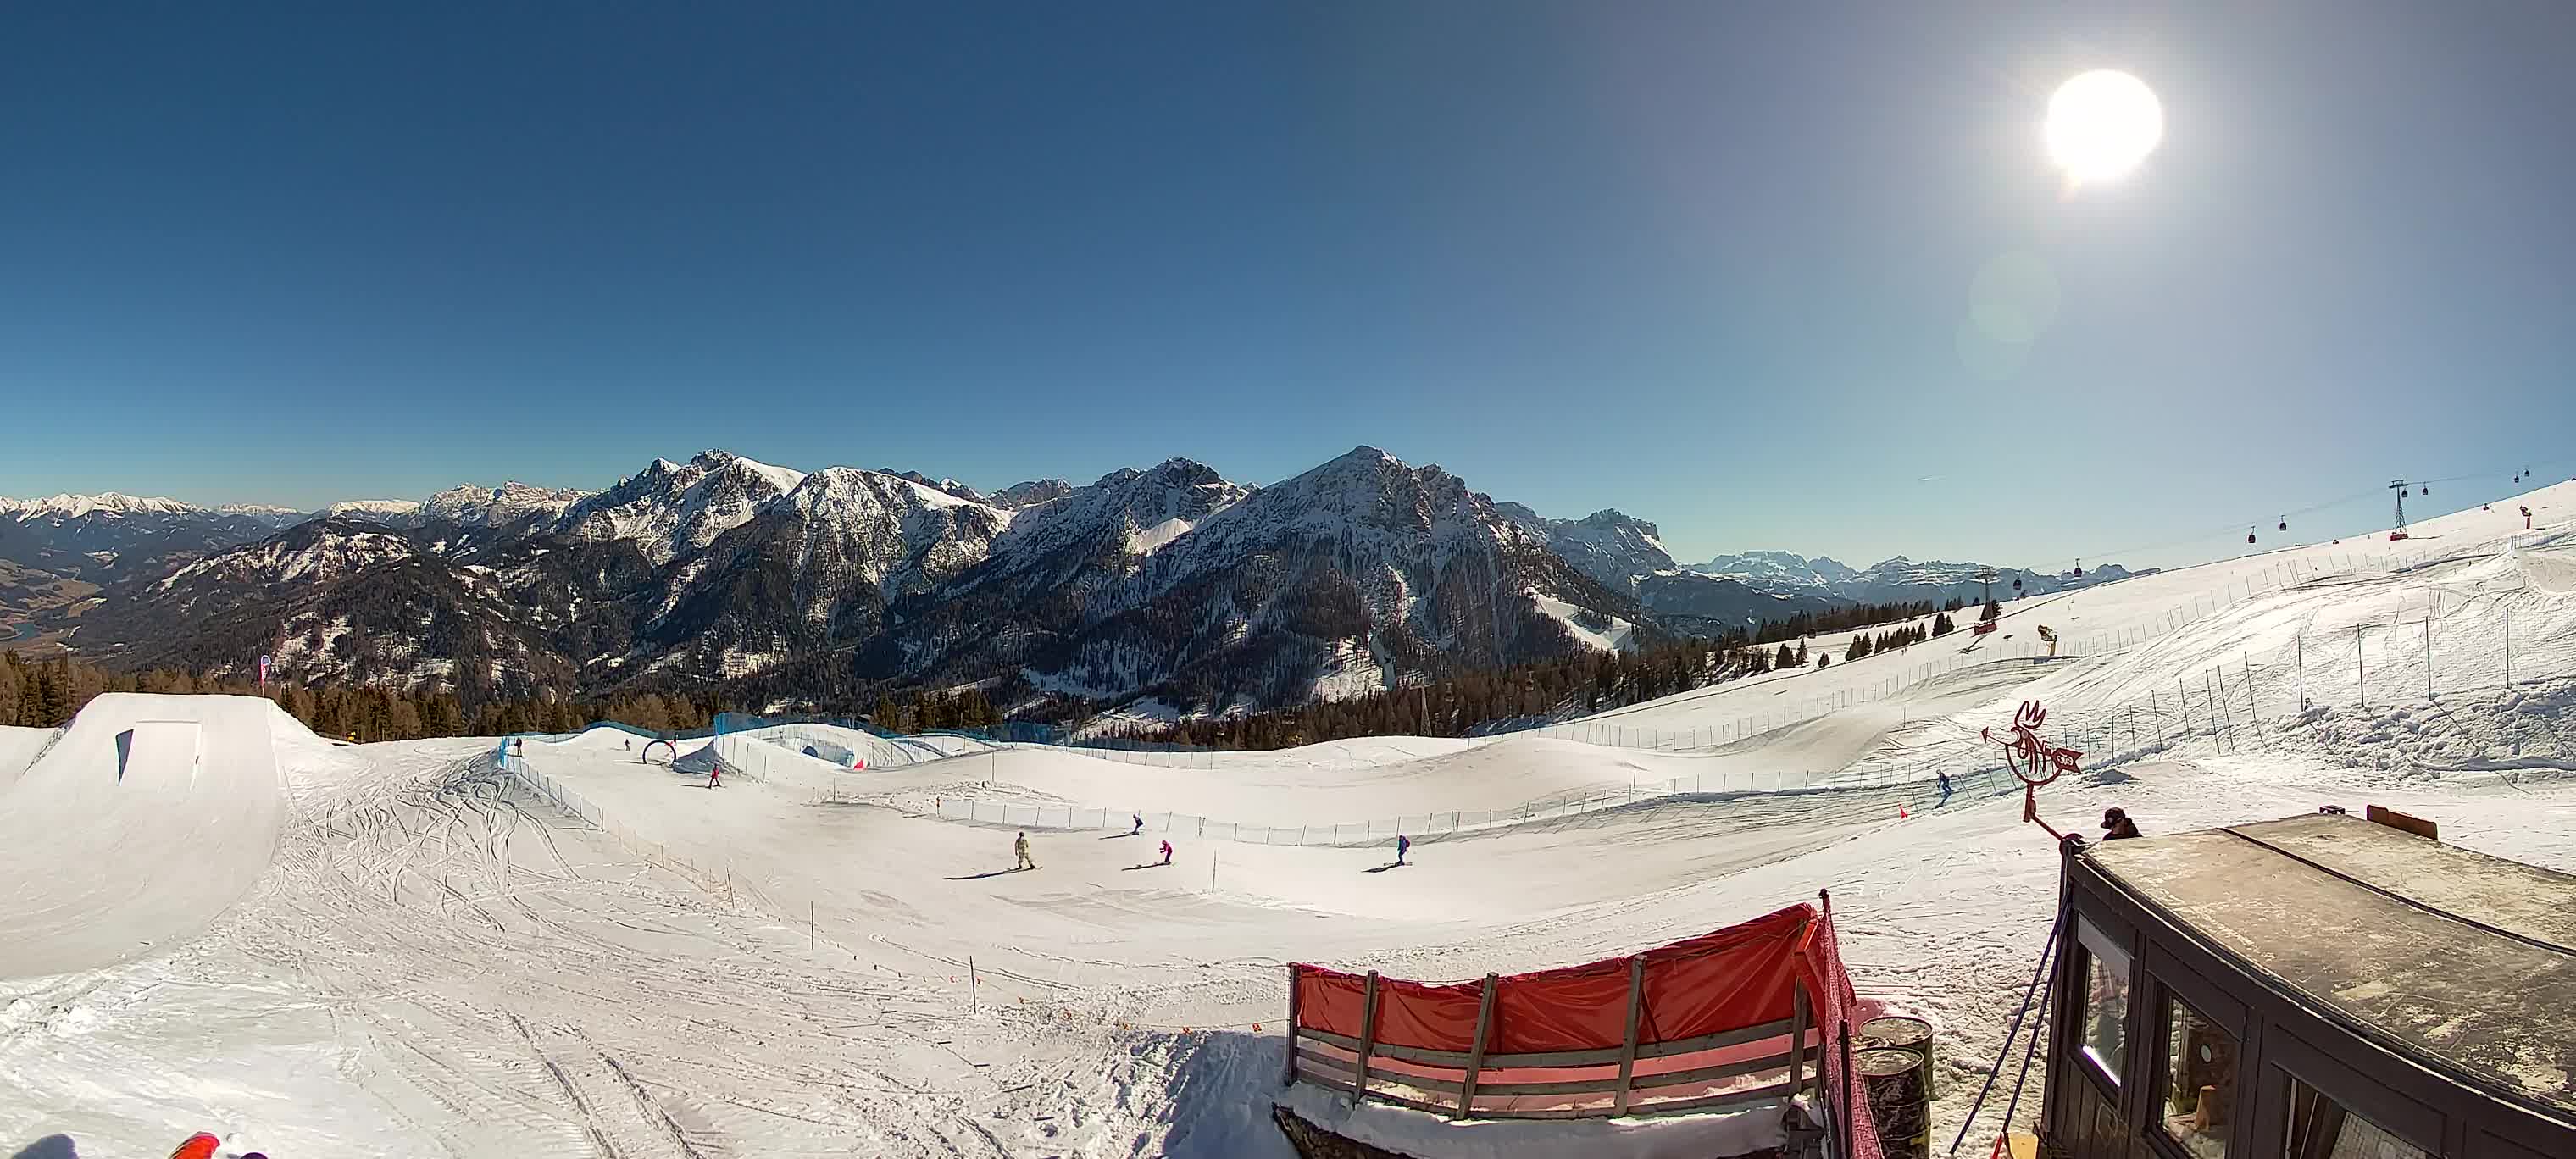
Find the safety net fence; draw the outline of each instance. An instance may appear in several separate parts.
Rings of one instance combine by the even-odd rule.
[[[1847,1066],[1850,1038],[1862,1012],[1840,959],[1828,897],[1824,908],[1800,904],[1725,929],[1628,956],[1557,969],[1449,984],[1429,984],[1292,964],[1287,1078],[1371,1100],[1459,1118],[1561,1119],[1742,1111],[1809,1095],[1841,1157],[1880,1159],[1875,1130]]]

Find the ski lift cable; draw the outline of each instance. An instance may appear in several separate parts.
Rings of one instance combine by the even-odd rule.
[[[2203,543],[2219,535],[2233,535],[2231,522],[2226,530],[2217,530],[2158,543],[2103,550],[2089,550],[2079,556],[2063,557],[2049,563],[2070,564],[2083,558],[2113,558]],[[2382,497],[2386,489],[2385,485],[2290,510],[2278,516],[2281,522],[2348,504]],[[2424,483],[2453,483],[2492,478],[2510,478],[2515,472],[2489,472],[2458,475],[2410,482],[2417,485]],[[2525,479],[2537,478],[2537,470],[2524,468]]]
[[[2232,523],[2223,529],[2196,533],[2186,537],[2152,544],[2130,546],[2106,550],[2089,550],[2080,556],[2066,557],[2056,562],[2071,563],[2082,558],[2109,558],[2202,543],[2216,535],[2233,535]],[[2283,520],[2375,497],[2380,494],[2380,489],[2374,489],[2283,513]]]

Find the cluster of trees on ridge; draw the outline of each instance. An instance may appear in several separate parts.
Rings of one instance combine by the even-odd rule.
[[[1660,643],[1626,653],[1596,653],[1437,680],[1418,686],[1264,713],[1154,725],[1141,723],[1110,735],[1124,739],[1202,748],[1269,749],[1365,736],[1398,734],[1455,737],[1488,731],[1498,723],[1545,720],[1621,707],[1768,671],[1809,665],[1808,635],[1934,615],[1930,628],[1899,627],[1874,637],[1856,635],[1857,657],[1901,647],[1955,630],[1946,613],[1925,601],[1861,606],[1819,614],[1803,613],[1711,640],[1690,639]]]
[[[1928,601],[1803,613],[1715,639],[1665,640],[1627,653],[1593,653],[1453,676],[1416,687],[1255,715],[1138,727],[1121,734],[1132,739],[1216,748],[1272,748],[1376,734],[1463,736],[1503,722],[1598,711],[1642,702],[1726,680],[1810,663],[1807,635],[1936,614]],[[656,733],[706,730],[720,711],[753,711],[716,693],[639,692],[586,701],[542,691],[531,697],[465,700],[446,686],[407,690],[379,686],[272,681],[264,686],[235,674],[201,675],[169,669],[121,673],[66,656],[36,661],[0,651],[0,725],[58,728],[98,695],[114,692],[262,695],[320,735],[366,741],[575,731],[606,719]],[[1002,726],[1005,716],[982,687],[966,687],[797,706],[804,714],[861,716],[890,731],[981,730]],[[1847,660],[1949,633],[1953,627],[1945,609],[1928,629],[1904,626],[1854,640]],[[2001,611],[1989,602],[1985,619]]]

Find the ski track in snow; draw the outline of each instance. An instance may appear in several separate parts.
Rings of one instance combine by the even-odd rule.
[[[1976,733],[2031,697],[2051,706],[2051,724],[2111,740],[2088,771],[2042,790],[2041,809],[2074,830],[2116,802],[2157,833],[2375,802],[2437,818],[2446,841],[2576,872],[2576,624],[2569,549],[2536,535],[2511,544],[2500,513],[2434,519],[2396,571],[2338,566],[2343,544],[2293,549],[2028,601],[2006,627],[2046,621],[2083,647],[2057,659],[1928,664],[1941,645],[1677,696],[1615,715],[1643,729],[1700,729],[1790,697],[1850,704],[1722,746],[1666,753],[1527,736],[1468,742],[1389,737],[1158,769],[1059,750],[973,751],[839,739],[871,756],[864,776],[799,755],[815,730],[725,740],[780,749],[717,790],[593,736],[527,744],[527,769],[587,801],[608,829],[571,817],[490,760],[490,740],[337,746],[278,718],[270,746],[286,814],[264,874],[202,932],[114,965],[0,982],[0,1146],[69,1134],[86,1154],[159,1154],[192,1129],[281,1156],[1235,1156],[1286,1155],[1265,1108],[1281,1067],[1284,964],[1297,960],[1438,981],[1582,962],[1693,935],[1830,891],[1862,993],[1938,1026],[1936,1147],[1946,1148],[2019,1006],[2055,906],[2058,859]],[[1261,825],[1513,808],[1564,791],[1599,792],[1611,806],[1426,840],[1399,873],[1380,845],[1266,846],[1171,832],[1030,831],[1042,869],[1006,875],[1012,828],[925,815],[923,799],[962,795],[1125,814],[1148,805]],[[2183,736],[2134,738],[2137,700],[2216,663],[2240,665],[2252,711]],[[2414,619],[2436,607],[2436,697],[2405,687],[2406,629],[2339,677],[2311,636]],[[0,793],[44,783],[54,732],[0,735]],[[2517,687],[2505,689],[2482,644],[2510,608]],[[139,850],[98,872],[187,872],[183,849]],[[2576,487],[2535,494],[2544,522],[2576,513]],[[45,884],[29,870],[6,893],[41,909]],[[1180,849],[1172,867],[1147,866],[1165,835]],[[1660,792],[1715,772],[1718,791]],[[1927,782],[1937,769],[1959,786],[1945,803]],[[711,868],[685,874],[637,848]]]

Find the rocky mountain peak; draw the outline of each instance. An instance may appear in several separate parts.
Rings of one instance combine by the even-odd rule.
[[[988,501],[1001,509],[1014,511],[1050,501],[1071,493],[1075,489],[1068,480],[1051,478],[1023,482],[1006,487],[990,496]]]

